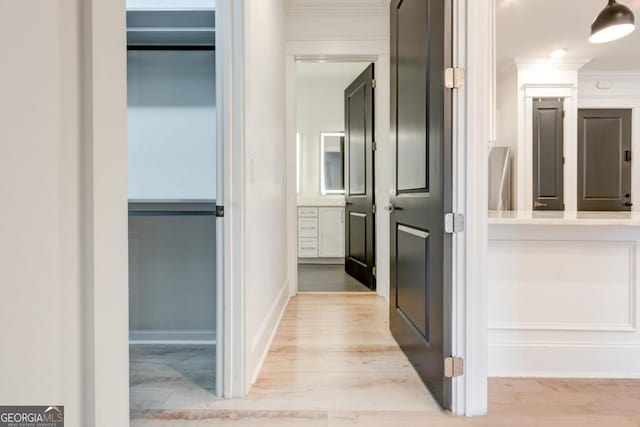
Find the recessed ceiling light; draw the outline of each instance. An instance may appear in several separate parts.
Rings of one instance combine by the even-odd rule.
[[[631,33],[635,28],[634,14],[628,7],[617,3],[615,0],[609,0],[608,4],[597,16],[594,20],[591,26],[591,36],[588,40],[592,43],[603,43],[619,39]]]
[[[561,58],[565,56],[566,52],[566,49],[562,48],[563,49],[557,49],[551,52],[550,57],[556,59]]]

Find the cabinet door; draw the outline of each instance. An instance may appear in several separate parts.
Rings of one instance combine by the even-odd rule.
[[[340,258],[344,257],[344,208],[319,208],[319,256],[322,257]]]

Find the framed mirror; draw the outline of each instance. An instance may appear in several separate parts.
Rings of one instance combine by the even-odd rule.
[[[323,132],[321,135],[321,163],[320,167],[321,173],[320,179],[321,185],[321,195],[344,194],[344,132]]]

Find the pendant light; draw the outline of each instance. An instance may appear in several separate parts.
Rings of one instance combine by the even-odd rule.
[[[634,14],[626,5],[619,4],[614,0],[609,0],[608,4],[597,16],[594,20],[591,26],[591,36],[588,40],[592,43],[604,43],[619,39],[629,34],[635,29]]]

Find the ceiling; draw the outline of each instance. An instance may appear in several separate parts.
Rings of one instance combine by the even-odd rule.
[[[497,69],[499,73],[513,63],[515,58],[532,59],[547,59],[554,49],[567,48],[566,59],[592,59],[589,63],[583,67],[582,71],[599,72],[604,71],[611,72],[640,73],[640,27],[624,39],[598,45],[589,43],[590,25],[597,14],[606,4],[607,0],[497,0]],[[617,0],[632,9],[636,17],[636,22],[640,22],[640,0]]]

